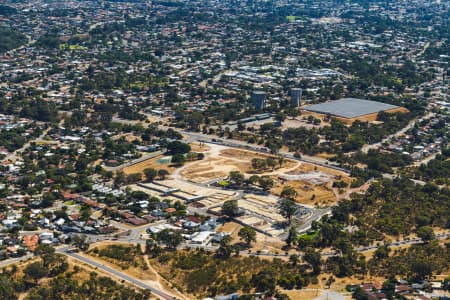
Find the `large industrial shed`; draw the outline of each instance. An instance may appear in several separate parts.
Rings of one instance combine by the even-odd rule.
[[[382,111],[390,113],[399,112],[407,112],[407,109],[399,106],[374,101],[352,98],[345,98],[339,100],[331,101],[324,103],[306,106],[302,110],[316,114],[333,116],[347,124],[350,124],[357,120],[372,122],[376,120],[378,113]]]

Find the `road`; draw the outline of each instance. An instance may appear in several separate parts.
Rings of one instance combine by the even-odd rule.
[[[32,254],[27,254],[27,255],[20,257],[7,259],[2,261],[0,261],[0,268],[2,268],[16,263],[25,261],[34,257],[34,255]]]
[[[158,125],[158,128],[164,130],[172,129],[182,135],[187,137],[186,143],[191,143],[200,141],[209,143],[213,143],[229,147],[249,150],[267,154],[269,151],[266,147],[249,144],[247,142],[233,139],[224,139],[219,137],[201,133],[188,131],[174,127],[162,125]],[[277,153],[277,154],[289,159],[306,162],[312,164],[341,171],[349,175],[350,171],[335,165],[325,159],[314,156],[302,155],[301,158],[294,157],[292,153],[281,151]],[[139,123],[146,127],[150,125],[150,124],[137,121],[122,119],[114,117],[112,121],[124,124],[135,124]],[[142,112],[140,112],[148,117],[152,115]],[[214,140],[221,141],[219,142],[214,142]]]
[[[96,261],[70,251],[70,249],[73,247],[67,246],[56,250],[57,253],[60,253],[77,260],[87,264],[95,267],[105,272],[118,278],[126,281],[142,289],[146,289],[151,291],[155,295],[159,296],[163,299],[176,299],[175,297],[167,293],[157,289],[133,277],[131,277],[117,270],[104,265]]]
[[[394,180],[397,176],[398,175],[386,173],[383,173],[381,176],[386,179]],[[420,180],[414,179],[409,179],[416,184],[423,186],[426,185],[426,182]]]
[[[373,144],[365,144],[361,149],[362,153],[366,153],[371,149],[377,149],[381,147],[383,143],[387,143],[390,139],[398,137],[404,134],[409,130],[416,124],[417,121],[418,120],[414,119],[409,122],[407,126],[383,139],[383,140],[377,143]],[[435,116],[435,113],[431,112],[428,113],[421,118],[423,119],[427,119],[431,118]]]
[[[217,144],[233,148],[236,148],[253,151],[266,154],[270,152],[268,150],[266,147],[249,144],[243,141],[231,139],[225,139],[214,137],[210,135],[197,132],[192,132],[170,127],[166,126],[159,125],[159,128],[166,130],[170,128],[174,130],[183,135],[187,136],[188,138],[186,142],[190,143],[200,141],[207,143]],[[328,161],[319,157],[303,155],[299,158],[295,157],[292,153],[280,151],[276,155],[280,155],[285,158],[293,160],[301,161],[320,166],[340,171],[349,174],[350,171],[340,167],[332,164]]]

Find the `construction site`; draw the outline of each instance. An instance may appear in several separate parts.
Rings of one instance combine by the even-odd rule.
[[[243,213],[234,218],[235,222],[252,227],[259,232],[266,235],[275,237],[283,234],[283,224],[286,220],[279,212],[278,204],[281,192],[286,185],[296,190],[295,200],[298,204],[299,209],[295,217],[298,224],[306,224],[302,229],[307,230],[310,221],[321,217],[326,210],[317,208],[322,205],[332,205],[338,201],[338,193],[332,186],[334,181],[341,180],[350,182],[351,178],[341,172],[295,160],[285,159],[272,168],[256,171],[252,165],[252,159],[257,159],[277,158],[270,155],[213,144],[208,145],[195,143],[191,145],[194,150],[205,154],[205,159],[186,163],[183,167],[175,168],[170,165],[170,160],[166,156],[160,155],[132,166],[134,172],[139,172],[150,165],[155,168],[168,170],[169,174],[166,179],[139,183],[128,186],[133,190],[138,190],[161,199],[172,201],[180,201],[188,205],[188,209],[192,212],[220,216],[223,203],[229,200],[237,200],[239,208]],[[264,192],[255,188],[254,192],[237,188],[230,188],[219,184],[227,181],[231,171],[238,171],[246,178],[254,175],[270,177],[274,183],[272,188]]]

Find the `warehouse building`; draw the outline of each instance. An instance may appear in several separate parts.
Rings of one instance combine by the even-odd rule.
[[[408,110],[402,107],[385,103],[367,100],[352,98],[345,98],[339,100],[331,101],[319,104],[309,105],[303,108],[304,112],[325,116],[333,116],[347,124],[350,124],[357,120],[371,122],[376,121],[378,113],[382,111],[389,113],[402,112],[408,112]]]

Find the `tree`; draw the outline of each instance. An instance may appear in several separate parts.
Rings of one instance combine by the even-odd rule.
[[[331,275],[330,275],[326,282],[326,285],[328,289],[331,287],[332,283],[334,283],[336,281],[334,277]]]
[[[298,208],[294,201],[287,199],[282,199],[280,203],[280,214],[284,217],[288,219],[288,224],[291,224],[292,218],[295,214]]]
[[[284,186],[280,196],[287,199],[294,200],[297,195],[297,193],[296,191],[293,187],[289,186]]]
[[[369,299],[367,293],[359,286],[357,286],[352,295],[353,299],[360,300],[367,300]]]
[[[296,266],[298,264],[299,260],[299,255],[295,254],[291,254],[293,255],[290,255],[289,260],[293,266]]]
[[[24,269],[24,273],[29,277],[35,281],[35,285],[39,284],[38,283],[38,280],[46,276],[47,275],[47,271],[44,267],[42,262],[35,262],[30,264]]]
[[[167,170],[163,169],[159,169],[158,172],[158,176],[160,180],[164,180],[169,173]]]
[[[387,299],[393,299],[395,293],[396,283],[395,276],[394,278],[386,280],[387,281],[383,282],[382,289],[383,291],[386,295]]]
[[[17,296],[14,289],[14,284],[11,279],[10,279],[3,275],[0,275],[0,299],[7,299],[16,300],[17,298]]]
[[[425,259],[421,258],[412,262],[411,269],[414,275],[415,279],[422,280],[426,279],[431,277],[433,273],[434,267],[433,268],[434,263],[428,259]]]
[[[246,227],[241,228],[239,232],[238,231],[238,236],[239,236],[241,240],[245,241],[245,242],[249,248],[250,247],[252,242],[256,241],[256,231],[252,228],[248,226],[244,226]]]
[[[222,213],[229,217],[233,217],[237,215],[239,211],[238,205],[238,201],[236,200],[228,200],[224,202],[222,206]]]
[[[178,166],[180,166],[184,164],[185,160],[185,158],[183,154],[176,154],[172,156],[171,161],[174,164]]]
[[[146,240],[145,253],[147,254],[151,254],[152,256],[153,257],[157,257],[161,252],[161,247],[152,239],[148,239]]]
[[[129,174],[126,178],[126,182],[130,184],[130,183],[134,183],[138,182],[142,180],[142,176],[141,173],[131,173],[133,174]]]
[[[443,282],[443,289],[446,291],[450,291],[450,276],[446,278],[445,278]]]
[[[272,293],[275,291],[276,285],[276,275],[273,269],[265,269],[260,272],[252,276],[251,281],[252,284],[257,292],[265,292]]]
[[[246,184],[251,185],[253,185],[258,182],[260,177],[257,175],[253,175],[251,176],[246,180]]]
[[[168,229],[164,229],[158,233],[156,237],[156,239],[166,245],[166,247],[174,250],[180,245],[183,240],[183,239],[182,235],[178,232]]]
[[[237,171],[231,171],[229,174],[229,180],[235,184],[239,186],[241,186],[244,182],[245,178],[243,174],[241,172]]]
[[[144,173],[147,180],[151,182],[153,181],[158,174],[157,170],[153,168],[147,168],[143,170]]]
[[[271,168],[272,168],[273,171],[276,165],[276,161],[272,158],[267,158],[266,161],[267,166]]]
[[[251,161],[252,168],[256,170],[266,169],[266,160],[258,158],[253,158]]]
[[[424,242],[428,242],[436,238],[436,237],[433,230],[430,226],[421,226],[417,231],[417,236],[423,240]]]
[[[273,179],[268,176],[261,176],[258,182],[261,187],[264,190],[268,190],[273,187],[274,183]]]
[[[220,242],[220,247],[218,248],[216,253],[219,257],[224,258],[226,259],[230,257],[233,251],[233,247],[234,246],[230,245],[231,241],[231,236],[227,235],[225,236],[224,236]]]
[[[321,258],[320,253],[314,251],[316,250],[312,249],[314,248],[308,247],[304,249],[304,260],[311,266],[313,270],[313,274],[317,275],[320,274],[321,260]]]
[[[167,150],[168,154],[174,155],[179,154],[185,154],[191,151],[191,147],[189,145],[179,141],[172,141],[174,142],[170,142],[167,146]]]
[[[114,183],[114,184],[116,187],[120,187],[122,184],[126,183],[126,176],[124,172],[122,171],[118,171],[115,176]]]
[[[294,227],[291,227],[289,230],[288,237],[286,239],[286,244],[290,247],[291,245],[295,245],[297,242],[298,233]]]
[[[72,241],[76,247],[83,251],[85,251],[89,249],[89,243],[87,240],[87,236],[85,235],[75,235],[72,239]]]
[[[80,210],[80,220],[87,222],[90,217],[92,212],[90,207],[88,206],[82,206],[82,208]]]
[[[35,253],[39,255],[42,259],[43,261],[43,265],[47,268],[55,259],[55,249],[48,245],[42,244],[36,249]]]
[[[281,168],[284,162],[284,157],[280,155],[278,158],[278,163],[280,167]]]

